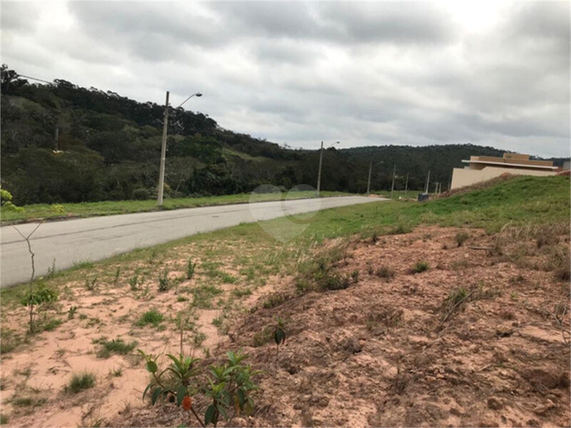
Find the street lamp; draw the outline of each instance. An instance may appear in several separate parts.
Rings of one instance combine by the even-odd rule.
[[[166,98],[163,129],[162,144],[161,151],[160,168],[158,190],[158,195],[157,202],[158,206],[162,206],[163,203],[164,185],[165,165],[166,153],[167,136],[168,120],[169,93],[167,90],[166,94]],[[193,94],[180,104],[177,108],[179,108],[191,98],[194,96],[201,97],[203,94],[196,92],[198,93]]]
[[[320,193],[321,175],[322,167],[323,149],[324,151],[323,141],[321,141],[320,157],[319,164],[318,175],[317,190],[318,196]],[[338,141],[327,147],[327,149],[328,149],[339,143],[339,141]]]

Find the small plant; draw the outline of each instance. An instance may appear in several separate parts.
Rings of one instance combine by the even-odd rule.
[[[413,273],[421,273],[426,271],[429,270],[430,266],[428,262],[424,261],[418,261],[412,269]]]
[[[357,270],[353,270],[350,276],[354,283],[358,283],[359,279],[359,271]]]
[[[263,303],[263,307],[267,309],[273,308],[278,306],[284,303],[287,299],[286,295],[281,293],[271,293]]]
[[[95,373],[87,372],[83,372],[78,374],[73,374],[73,375],[70,381],[66,386],[65,389],[66,392],[70,392],[76,394],[83,390],[91,388],[95,385],[96,379]]]
[[[271,326],[267,326],[258,332],[254,334],[253,339],[253,346],[255,347],[259,347],[264,345],[272,340],[273,335],[273,331]]]
[[[113,377],[121,377],[123,374],[123,367],[119,367],[115,369],[112,369],[109,373],[110,376]]]
[[[392,280],[395,276],[395,272],[390,266],[386,265],[381,265],[377,271],[377,275],[382,278],[388,281]]]
[[[56,271],[56,259],[54,258],[52,262],[52,266],[48,268],[48,270],[47,277],[50,278],[54,276]]]
[[[68,315],[68,319],[73,319],[77,311],[78,307],[77,306],[73,306],[71,307],[70,307],[67,313]]]
[[[138,275],[135,275],[129,279],[129,284],[132,291],[138,291],[140,288],[139,278]]]
[[[158,279],[159,283],[158,290],[160,292],[164,292],[170,290],[171,286],[171,282],[169,278],[168,277],[169,271],[165,268],[163,272],[159,275]]]
[[[29,291],[25,293],[21,300],[21,304],[24,306],[32,305],[37,306],[46,303],[50,303],[54,302],[58,300],[58,294],[55,290],[48,288],[43,284],[41,284],[35,290],[31,292]]]
[[[116,286],[117,286],[120,276],[121,271],[121,267],[119,265],[116,269],[113,281],[113,285]]]
[[[286,337],[284,320],[278,316],[277,320],[277,324],[274,330],[273,335],[274,340],[277,346],[276,349],[276,361],[278,360],[279,356],[279,345],[285,343]]]
[[[162,314],[155,309],[151,309],[143,314],[135,324],[135,325],[140,326],[145,326],[149,324],[154,325],[152,326],[157,327],[163,321],[164,317]]]
[[[193,278],[195,271],[196,267],[196,263],[193,263],[192,258],[189,258],[187,262],[186,278],[190,280],[191,279]]]
[[[202,343],[206,340],[207,337],[206,334],[205,334],[201,332],[196,332],[198,333],[195,333],[193,338],[193,342],[196,347],[200,347]]]
[[[458,246],[459,247],[461,247],[464,243],[465,241],[469,239],[470,235],[466,232],[465,231],[461,231],[456,234],[455,239]]]
[[[60,214],[65,214],[65,209],[63,205],[59,204],[52,204],[50,205],[50,209],[53,213]]]
[[[92,278],[86,278],[85,281],[85,286],[88,291],[92,291],[96,290],[98,286],[97,284],[97,280],[98,278],[96,276]]]

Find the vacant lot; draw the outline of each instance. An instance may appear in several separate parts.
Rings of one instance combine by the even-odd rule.
[[[569,180],[556,179],[515,179],[492,188],[425,204],[403,203],[335,209],[322,212],[301,238],[281,246],[256,225],[245,225],[138,252],[52,276],[35,285],[36,290],[54,290],[58,299],[48,299],[37,308],[34,334],[27,334],[29,309],[21,304],[27,286],[2,292],[2,366],[1,381],[2,423],[13,426],[174,426],[196,422],[171,404],[152,406],[140,398],[149,378],[136,351],[180,353],[180,333],[183,329],[183,352],[202,358],[205,365],[219,361],[227,350],[245,349],[254,368],[264,371],[255,378],[261,388],[252,417],[235,417],[229,425],[364,426],[569,426]],[[278,353],[270,335],[279,317],[285,320],[286,341]],[[204,414],[205,400],[198,391],[193,401],[196,412]],[[271,223],[280,228],[281,219]]]

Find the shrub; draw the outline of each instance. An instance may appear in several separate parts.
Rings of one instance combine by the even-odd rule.
[[[65,388],[65,390],[71,392],[75,394],[83,390],[91,388],[95,385],[96,377],[94,373],[88,372],[84,372],[82,373],[73,375],[71,380]]]
[[[149,191],[145,188],[138,188],[134,190],[133,191],[132,196],[134,200],[146,200],[150,198],[150,195]]]

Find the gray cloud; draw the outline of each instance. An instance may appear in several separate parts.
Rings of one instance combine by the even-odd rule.
[[[318,147],[320,141],[341,141],[343,147],[380,144],[440,144],[468,142],[542,155],[569,155],[570,79],[570,41],[569,2],[519,2],[498,10],[492,25],[473,32],[454,19],[454,9],[426,2],[132,2],[100,2],[72,1],[60,5],[62,20],[41,3],[2,2],[2,36],[3,62],[20,72],[46,79],[62,78],[84,86],[110,90],[141,101],[164,102],[164,92],[170,89],[173,105],[199,90],[206,96],[186,103],[185,108],[206,112],[223,127],[292,146]]]

